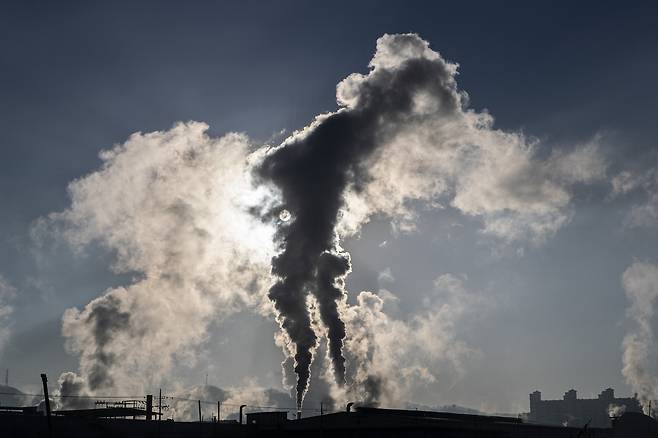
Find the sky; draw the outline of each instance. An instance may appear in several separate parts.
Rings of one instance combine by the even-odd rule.
[[[349,332],[369,328],[377,361],[368,365],[391,382],[385,404],[462,405],[491,412],[520,412],[528,409],[528,394],[538,388],[546,398],[559,398],[572,387],[588,398],[611,386],[619,394],[658,398],[653,339],[655,298],[658,294],[658,151],[657,147],[658,7],[654,2],[527,2],[436,4],[421,2],[332,2],[321,6],[306,2],[2,2],[0,16],[0,367],[10,369],[10,385],[29,391],[38,391],[40,371],[52,379],[69,370],[89,380],[98,374],[99,351],[109,344],[117,358],[143,362],[109,369],[118,394],[136,387],[134,381],[175,391],[207,382],[222,388],[259,386],[284,390],[280,364],[287,351],[260,273],[237,278],[234,272],[270,271],[271,228],[232,211],[232,195],[250,192],[243,178],[245,155],[258,158],[265,145],[315,145],[296,131],[308,126],[321,113],[359,111],[363,86],[380,86],[374,71],[402,69],[405,55],[431,62],[459,91],[455,113],[468,127],[453,128],[417,109],[420,118],[406,124],[390,118],[392,134],[368,163],[371,180],[344,205],[357,219],[340,221],[341,247],[352,255],[343,319]],[[117,337],[90,336],[89,321],[102,321],[89,303],[98,298],[104,309],[130,309],[146,339],[119,350]],[[378,38],[412,32],[419,37],[399,44],[427,45],[432,52],[392,54],[398,41]],[[458,159],[431,147],[452,141],[475,146]],[[187,228],[186,217],[195,224],[206,223],[216,232],[210,240]],[[173,229],[162,211],[177,211],[178,200],[187,206]],[[190,169],[178,156],[195,145],[198,161]],[[322,384],[311,381],[308,403],[322,396]],[[121,323],[113,320],[103,330],[123,333]],[[355,344],[345,344],[354,364],[358,362]],[[409,343],[401,347],[390,338],[408,335]],[[388,374],[397,368],[408,371],[403,378]],[[161,176],[145,177],[155,167]]]

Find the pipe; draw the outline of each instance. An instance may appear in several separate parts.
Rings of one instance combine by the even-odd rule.
[[[239,423],[242,424],[243,424],[243,409],[248,405],[240,405],[239,412]]]

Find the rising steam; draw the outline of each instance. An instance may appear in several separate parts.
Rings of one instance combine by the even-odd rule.
[[[340,233],[354,232],[376,212],[384,212],[399,218],[410,218],[405,202],[412,199],[431,200],[447,192],[450,180],[456,178],[453,205],[468,214],[490,215],[489,232],[514,237],[525,221],[531,234],[542,236],[554,230],[568,219],[561,209],[570,199],[563,182],[600,177],[603,168],[592,145],[567,158],[584,163],[589,173],[573,172],[572,164],[555,154],[547,163],[532,163],[532,147],[524,143],[523,137],[490,130],[491,121],[488,115],[466,110],[466,94],[458,90],[456,80],[457,66],[446,61],[416,34],[384,35],[380,38],[368,74],[352,74],[337,85],[337,100],[341,108],[335,112],[318,116],[312,124],[268,152],[256,172],[263,182],[274,184],[280,195],[279,211],[289,212],[291,220],[279,223],[277,239],[282,251],[272,260],[272,272],[277,280],[268,293],[279,314],[279,321],[294,347],[297,401],[300,407],[309,381],[309,370],[318,338],[312,326],[307,303],[308,295],[314,296],[329,340],[329,351],[337,384],[345,384],[345,360],[342,350],[346,332],[340,309],[345,307],[344,279],[351,270],[350,257],[340,246]],[[513,212],[511,219],[502,212]],[[525,185],[522,192],[515,185]]]
[[[639,395],[643,402],[656,399],[658,395],[658,380],[655,366],[650,365],[656,361],[651,352],[654,350],[654,336],[651,321],[655,313],[655,306],[658,295],[658,268],[650,263],[637,261],[630,266],[624,273],[622,277],[622,284],[630,304],[627,313],[633,324],[623,341],[623,367],[622,372],[627,382]]]
[[[398,230],[414,229],[414,205],[447,206],[482,221],[482,232],[506,242],[524,240],[539,244],[570,220],[573,184],[597,181],[607,170],[594,142],[537,157],[538,143],[518,133],[495,130],[491,114],[468,109],[468,95],[457,88],[457,65],[446,61],[416,34],[381,36],[366,74],[353,73],[337,85],[337,111],[317,116],[313,122],[275,147],[254,147],[243,134],[209,137],[206,124],[194,122],[176,124],[170,131],[132,135],[127,142],[101,154],[102,168],[70,184],[71,207],[40,222],[41,230],[54,227],[76,248],[97,244],[114,254],[116,271],[134,274],[135,280],[127,286],[110,289],[82,309],[68,309],[62,324],[69,348],[80,355],[80,375],[89,389],[135,390],[165,378],[176,358],[189,357],[203,341],[209,322],[246,306],[267,313],[273,309],[282,331],[275,338],[286,354],[285,371],[292,365],[295,375],[287,376],[300,408],[309,385],[314,355],[321,351],[328,355],[334,398],[362,396],[364,402],[392,401],[390,394],[403,391],[391,378],[401,369],[405,380],[435,380],[431,365],[409,362],[407,356],[426,348],[431,358],[448,358],[458,369],[469,349],[455,338],[455,325],[465,309],[452,293],[453,305],[432,304],[435,311],[406,322],[393,319],[383,311],[383,297],[362,291],[355,306],[348,305],[345,279],[352,269],[350,256],[341,246],[341,239],[356,234],[375,214],[389,218]],[[418,336],[442,340],[429,348]],[[78,376],[66,374],[62,381],[72,387]],[[403,334],[389,339],[386,333],[391,326]],[[452,277],[442,279],[458,290]],[[322,337],[328,345],[318,350]]]
[[[127,286],[110,289],[81,309],[69,309],[63,316],[63,332],[70,350],[80,355],[80,373],[91,391],[133,393],[160,381],[166,376],[176,359],[194,360],[193,350],[205,339],[206,328],[211,321],[245,307],[262,307],[264,292],[267,286],[272,234],[271,228],[254,219],[249,210],[262,196],[253,190],[248,171],[251,147],[246,137],[234,134],[215,139],[206,135],[207,125],[191,122],[178,124],[168,131],[134,135],[126,142],[100,154],[104,163],[101,169],[73,182],[69,188],[72,200],[71,208],[40,223],[41,231],[46,227],[56,228],[77,250],[93,244],[103,246],[116,255],[114,270],[133,274],[135,281]]]

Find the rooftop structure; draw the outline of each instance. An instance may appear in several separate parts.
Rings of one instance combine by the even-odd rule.
[[[654,419],[638,413],[627,413],[616,419],[610,428],[582,427],[570,427],[524,423],[520,418],[496,416],[468,415],[439,412],[365,408],[356,407],[352,410],[288,421],[284,412],[269,412],[247,413],[247,424],[219,422],[202,422],[146,421],[142,419],[103,418],[93,415],[55,415],[52,419],[53,435],[58,437],[87,438],[114,436],[131,437],[158,436],[172,438],[196,437],[201,438],[219,437],[232,438],[255,437],[272,438],[284,436],[290,438],[313,436],[340,437],[357,436],[367,438],[391,437],[410,438],[433,436],[460,438],[502,437],[513,438],[572,438],[576,437],[599,438],[646,438],[658,436],[658,424]],[[45,417],[16,412],[0,413],[0,428],[7,437],[28,437],[47,436],[48,424]]]
[[[540,391],[536,391],[530,394],[530,412],[528,418],[530,422],[578,427],[581,427],[588,423],[593,427],[611,427],[611,417],[618,416],[625,412],[633,412],[642,413],[642,408],[636,396],[627,398],[615,398],[613,388],[603,390],[596,399],[578,399],[576,390],[571,389],[565,393],[562,400],[542,400]]]

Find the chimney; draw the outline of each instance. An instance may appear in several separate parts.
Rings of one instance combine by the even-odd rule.
[[[47,381],[47,376],[44,372],[40,376],[42,381],[43,387],[45,405],[47,418],[48,434],[49,438],[52,438],[53,434],[52,427],[51,413],[51,409],[48,390]]]

